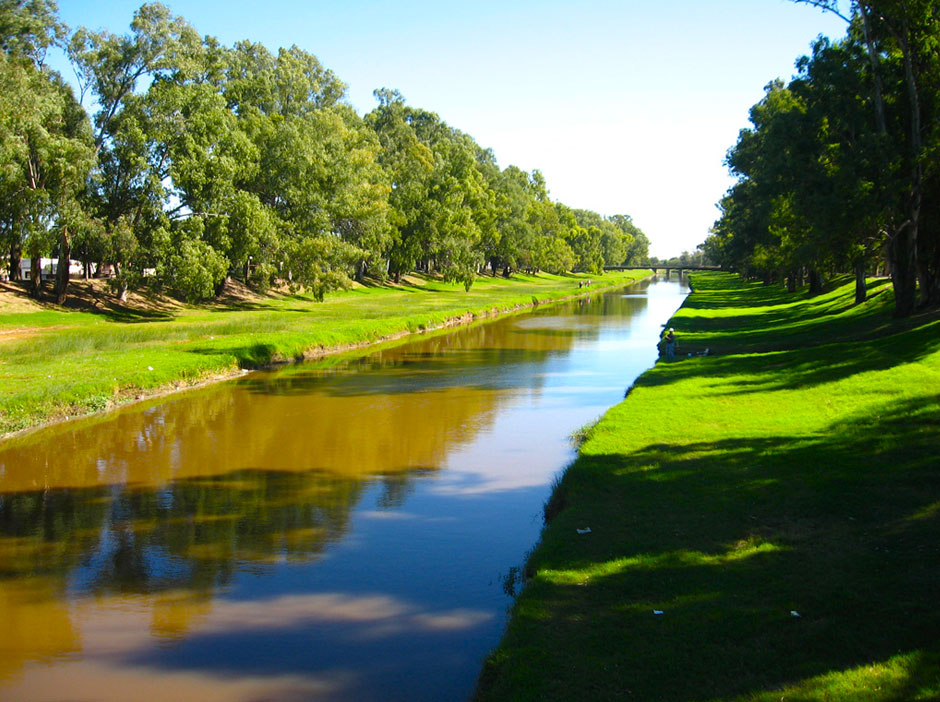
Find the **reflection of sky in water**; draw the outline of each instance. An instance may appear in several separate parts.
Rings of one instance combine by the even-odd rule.
[[[13,549],[6,580],[0,580],[0,618],[14,622],[12,635],[0,644],[0,698],[151,699],[155,697],[213,699],[454,699],[470,693],[483,657],[498,641],[509,601],[502,580],[536,541],[551,481],[574,455],[567,436],[617,402],[636,376],[654,362],[660,328],[685,294],[675,282],[651,287],[651,295],[615,294],[476,326],[391,347],[350,360],[286,368],[121,412],[108,419],[57,427],[24,447],[0,452],[0,549]],[[31,533],[42,537],[33,552],[23,546]],[[43,636],[29,635],[26,625],[44,628]],[[21,526],[25,515],[35,515],[35,526]],[[20,532],[9,531],[14,508]],[[56,447],[60,454],[44,454],[43,444]]]

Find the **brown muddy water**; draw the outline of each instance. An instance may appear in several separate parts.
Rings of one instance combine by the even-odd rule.
[[[636,376],[655,362],[660,327],[680,304],[688,289],[674,281],[654,283],[417,340],[362,355],[250,374],[234,381],[128,408],[112,415],[59,425],[0,445],[0,700],[456,700],[471,695],[483,658],[499,641],[527,551],[536,543],[552,481],[574,456],[568,435],[619,401]]]

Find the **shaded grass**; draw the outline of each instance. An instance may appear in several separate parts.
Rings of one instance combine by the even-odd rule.
[[[895,322],[886,295],[853,306],[851,284],[841,285],[814,299],[750,285],[732,276],[705,274],[693,278],[695,292],[670,322],[679,334],[680,350],[706,346],[725,354],[660,363],[638,380],[628,398],[601,419],[556,488],[551,503],[561,505],[527,564],[528,585],[517,601],[506,637],[484,666],[478,699],[797,700],[940,700],[940,460],[940,334],[936,314]]]
[[[433,279],[416,281],[406,286],[375,286],[331,294],[321,304],[304,295],[272,296],[248,301],[163,309],[153,313],[103,305],[93,311],[41,310],[0,315],[0,435],[64,417],[80,415],[114,406],[139,396],[274,363],[299,359],[324,351],[373,342],[399,334],[432,330],[457,319],[477,318],[612,287],[622,286],[650,274],[642,270],[593,276],[590,290],[577,287],[588,276],[515,276],[511,279],[479,278],[471,291]]]

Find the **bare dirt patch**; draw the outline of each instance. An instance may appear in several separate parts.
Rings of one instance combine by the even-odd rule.
[[[25,289],[21,284],[4,281],[0,281],[0,314],[13,314],[35,312],[45,309],[41,304],[32,299],[25,293]]]

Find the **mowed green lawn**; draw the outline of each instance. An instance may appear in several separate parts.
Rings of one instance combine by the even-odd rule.
[[[854,306],[851,280],[815,298],[749,283],[725,273],[693,276],[694,293],[672,319],[680,343],[675,363],[661,362],[640,378],[626,399],[590,430],[576,462],[568,468],[545,510],[552,516],[527,567],[528,583],[518,599],[504,641],[486,662],[477,696],[481,700],[940,700],[940,316],[936,312],[894,321],[889,283],[871,281],[869,302]],[[687,357],[708,349],[715,355]]]
[[[239,304],[70,311],[54,307],[4,313],[5,304],[14,302],[12,292],[0,292],[0,435],[64,417],[81,415],[118,405],[139,395],[187,385],[244,368],[256,368],[282,360],[298,359],[317,351],[373,342],[396,334],[433,329],[455,318],[478,317],[626,284],[651,274],[649,271],[612,272],[603,275],[514,275],[511,279],[479,277],[469,293],[462,287],[428,279],[413,279],[410,285],[359,287],[330,295],[321,304],[306,296],[259,296]],[[22,304],[7,304],[5,308],[22,309]]]

